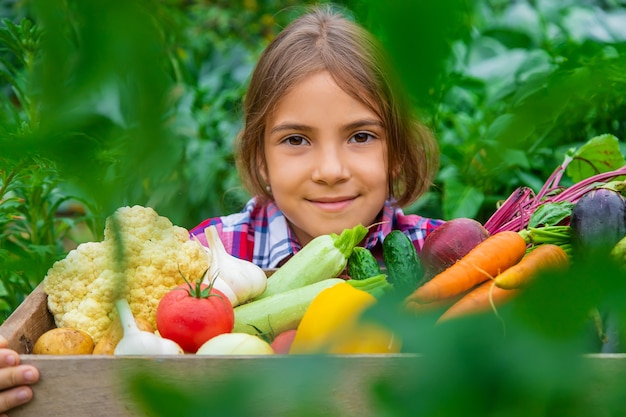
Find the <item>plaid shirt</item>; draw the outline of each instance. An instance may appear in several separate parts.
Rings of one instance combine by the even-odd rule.
[[[215,225],[226,250],[233,256],[253,262],[262,268],[277,268],[301,248],[284,215],[273,202],[262,205],[257,203],[256,199],[252,198],[240,213],[205,220],[190,231],[191,236],[196,238],[203,244],[208,246],[203,230],[210,225]],[[388,233],[395,229],[401,230],[412,240],[418,251],[422,248],[425,237],[444,221],[440,220],[430,219],[415,214],[405,215],[401,209],[395,208],[388,201],[384,206],[382,214],[375,227],[372,227],[366,237],[364,246],[372,251],[376,256],[380,257],[380,244]]]

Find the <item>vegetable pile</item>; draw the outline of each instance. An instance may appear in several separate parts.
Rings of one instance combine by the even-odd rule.
[[[264,271],[249,262],[234,258],[226,252],[214,226],[205,229],[208,248],[189,238],[189,233],[147,207],[121,207],[107,220],[104,241],[84,243],[50,268],[43,284],[57,328],[43,334],[37,352],[63,354],[156,355],[182,354],[221,355],[316,354],[388,354],[402,351],[402,339],[389,324],[376,321],[369,314],[383,298],[409,317],[435,313],[435,324],[478,314],[498,314],[498,309],[550,275],[567,273],[570,268],[590,257],[599,257],[626,270],[626,161],[615,138],[604,134],[569,152],[536,195],[530,188],[520,188],[501,204],[484,224],[472,219],[450,219],[426,237],[420,253],[406,235],[396,229],[385,237],[379,257],[359,245],[369,230],[360,224],[339,234],[322,235],[314,239],[275,271]]]
[[[414,290],[405,300],[407,309],[416,314],[438,312],[438,323],[455,318],[487,312],[497,313],[497,308],[520,294],[538,278],[556,274],[566,274],[569,268],[590,259],[612,261],[618,267],[626,267],[626,201],[623,195],[626,191],[626,160],[620,151],[618,139],[610,135],[603,135],[591,139],[579,148],[568,152],[563,163],[557,168],[537,193],[526,187],[515,190],[483,225],[488,237],[480,238],[480,227],[474,226],[475,239],[469,243],[467,229],[471,222],[449,221],[427,237],[420,257],[427,270],[435,271],[434,275],[425,277],[425,283]],[[569,177],[569,186],[562,185],[566,172]],[[466,250],[450,254],[450,248],[459,248]],[[598,334],[604,334],[604,329],[599,329]]]
[[[82,244],[51,268],[44,280],[44,290],[48,296],[48,307],[54,315],[57,328],[41,336],[37,352],[61,354],[137,355],[199,354],[203,355],[288,353],[303,318],[307,317],[303,336],[320,338],[324,334],[314,329],[323,314],[333,320],[325,323],[328,328],[342,329],[341,342],[331,343],[339,334],[325,336],[327,343],[318,351],[348,351],[352,353],[383,353],[399,350],[399,341],[383,329],[374,325],[363,327],[357,323],[360,315],[391,287],[382,274],[350,284],[340,277],[354,248],[366,235],[368,229],[360,225],[339,234],[324,235],[316,238],[267,278],[266,272],[249,262],[237,259],[226,253],[214,225],[205,230],[209,248],[190,238],[187,230],[173,225],[150,208],[135,206],[119,208],[107,221],[104,241]],[[337,316],[328,313],[331,306],[337,310]],[[53,346],[49,349],[39,349],[39,346]],[[369,341],[351,345],[354,341]],[[78,344],[76,334],[82,335]]]

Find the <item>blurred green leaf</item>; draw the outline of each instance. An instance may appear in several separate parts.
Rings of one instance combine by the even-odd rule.
[[[484,195],[476,188],[467,185],[456,179],[452,178],[445,182],[445,189],[448,194],[443,203],[443,212],[446,219],[450,219],[462,217],[474,218],[480,207],[484,199]]]
[[[614,170],[626,165],[626,160],[620,149],[618,138],[610,134],[604,134],[592,138],[579,148],[569,155],[573,158],[566,168],[566,173],[575,183],[597,174]]]
[[[398,70],[402,82],[413,96],[418,107],[428,112],[433,110],[440,97],[443,74],[452,50],[452,40],[468,36],[470,28],[467,24],[466,17],[471,5],[467,0],[446,0],[435,2],[418,1],[410,2],[398,0],[385,1],[370,0],[362,2],[367,6],[367,26],[379,37],[389,52]]]

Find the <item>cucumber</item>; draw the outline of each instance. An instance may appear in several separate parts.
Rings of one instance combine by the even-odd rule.
[[[626,204],[624,199],[618,192],[605,188],[599,188],[590,191],[583,195],[573,207],[570,222],[573,256],[573,260],[592,260],[605,259],[613,248],[626,234]]]
[[[424,274],[422,265],[412,241],[401,230],[394,230],[385,237],[383,244],[383,257],[386,267],[388,280],[394,287],[394,292],[401,297],[407,296],[417,289],[421,282]]]
[[[378,299],[393,290],[393,285],[388,282],[386,274],[381,274],[360,280],[349,279],[346,282],[350,285],[356,288],[369,293]]]
[[[362,280],[382,274],[379,264],[371,251],[363,247],[355,247],[352,252],[352,253],[348,259],[347,272],[350,278],[354,280]]]
[[[268,297],[246,303],[234,308],[235,320],[232,332],[239,332],[257,335],[260,333],[277,335],[287,330],[296,329],[306,310],[316,296],[323,290],[345,281],[340,278],[329,278],[315,283],[278,293]],[[269,280],[274,279],[270,276]]]

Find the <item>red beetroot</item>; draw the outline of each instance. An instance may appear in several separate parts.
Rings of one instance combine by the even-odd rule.
[[[428,280],[453,264],[458,260],[464,256],[473,248],[488,237],[489,233],[481,223],[476,220],[469,218],[457,218],[447,221],[438,227],[426,237],[421,251],[419,255],[424,269],[424,279]]]

